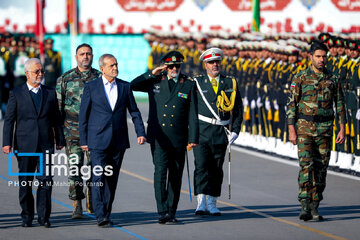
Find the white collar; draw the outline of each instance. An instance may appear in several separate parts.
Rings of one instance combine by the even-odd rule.
[[[41,83],[38,87],[34,87],[32,86],[27,82],[26,83],[29,90],[30,91],[34,91],[32,92],[37,93],[41,88]]]
[[[218,76],[214,78],[218,83],[220,78],[220,73]],[[213,79],[213,78],[208,75],[208,77],[210,80]]]
[[[115,80],[111,83],[102,75],[103,84],[106,86],[109,84],[110,85],[115,84],[116,86],[116,79],[113,79]]]

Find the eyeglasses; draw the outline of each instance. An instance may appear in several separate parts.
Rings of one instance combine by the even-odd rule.
[[[41,74],[45,74],[45,71],[43,69],[39,69],[35,71],[28,71],[33,73],[35,74],[38,75],[41,73]]]
[[[168,70],[169,69],[173,69],[175,66],[178,70],[180,68],[180,64],[170,64],[172,65],[167,65]]]

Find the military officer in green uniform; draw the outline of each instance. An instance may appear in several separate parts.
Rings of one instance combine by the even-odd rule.
[[[147,131],[148,141],[151,145],[152,156],[155,169],[154,174],[154,184],[155,196],[160,224],[170,224],[177,223],[175,216],[180,195],[181,183],[185,159],[186,146],[194,147],[198,142],[198,136],[197,103],[195,81],[179,72],[184,56],[177,51],[170,51],[161,58],[162,66],[156,68],[136,78],[131,82],[131,86],[134,91],[148,92],[150,106]]]
[[[334,113],[333,104],[335,104],[340,130],[336,138],[336,143],[341,144],[344,142],[346,117],[343,95],[338,77],[329,72],[326,68],[327,53],[328,49],[323,43],[316,41],[310,47],[312,65],[308,68],[295,76],[290,86],[291,92],[287,108],[287,120],[289,132],[289,141],[298,146],[298,153],[300,169],[298,180],[299,188],[299,192],[298,199],[301,204],[301,211],[299,218],[305,221],[310,220],[319,221],[323,220],[318,211],[319,203],[324,198],[322,194],[325,188],[327,168],[329,163],[332,132],[333,128]]]
[[[79,115],[81,98],[85,84],[101,76],[101,72],[91,67],[93,58],[92,49],[90,45],[84,43],[77,47],[75,56],[78,66],[66,72],[57,79],[56,91],[63,124],[66,141],[66,154],[70,160],[70,155],[76,154],[79,162],[73,162],[69,161],[70,171],[72,167],[82,168],[84,161],[84,153],[80,146],[80,137],[78,127],[78,119]],[[77,175],[73,176],[69,175],[69,198],[73,200],[74,210],[72,216],[73,219],[82,218],[83,214],[81,200],[85,198],[83,191],[83,180],[81,175]],[[93,212],[92,208],[90,186],[86,188],[87,208],[88,212]],[[91,165],[89,159],[89,155],[87,151],[88,166]],[[87,182],[91,182],[90,178]]]
[[[199,145],[194,148],[195,165],[194,178],[194,183],[195,195],[197,195],[198,204],[195,213],[197,215],[204,215],[210,213],[210,215],[222,215],[216,205],[216,197],[219,197],[221,193],[221,187],[223,180],[223,171],[222,169],[226,152],[227,145],[232,143],[237,138],[240,131],[242,120],[242,103],[239,89],[236,80],[232,77],[227,77],[219,73],[223,56],[223,51],[218,48],[211,48],[203,52],[199,60],[204,62],[204,66],[207,74],[194,77],[197,86],[199,129],[200,133],[199,140]],[[206,196],[208,197],[206,204]]]

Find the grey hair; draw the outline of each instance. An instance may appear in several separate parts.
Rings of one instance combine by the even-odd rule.
[[[104,67],[105,63],[104,65],[104,59],[109,58],[115,58],[113,55],[109,54],[103,54],[99,59],[99,65],[100,67]]]
[[[41,63],[40,59],[36,58],[31,58],[27,60],[24,65],[25,72],[31,71],[30,70],[31,65],[39,63],[40,65]]]

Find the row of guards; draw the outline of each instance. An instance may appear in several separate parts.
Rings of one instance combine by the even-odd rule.
[[[341,145],[334,143],[339,128],[338,123],[334,120],[331,157],[329,165],[331,169],[360,176],[360,134],[359,130],[360,110],[360,40],[360,35],[346,35],[340,34],[332,35],[328,33],[310,34],[300,34],[292,33],[276,34],[246,33],[234,34],[217,32],[205,34],[201,33],[180,33],[151,31],[144,36],[152,49],[148,60],[148,69],[152,69],[160,64],[160,57],[170,50],[180,51],[185,57],[182,72],[193,77],[205,72],[199,58],[203,51],[210,47],[218,47],[224,51],[225,56],[221,64],[223,73],[236,79],[240,90],[244,106],[244,119],[241,133],[235,144],[297,160],[297,147],[288,141],[288,135],[286,119],[286,106],[293,76],[311,66],[309,48],[312,41],[317,39],[326,44],[329,49],[327,65],[328,70],[339,77],[344,95],[347,112],[346,136],[345,143]]]
[[[2,117],[2,112],[4,112],[6,107],[6,103],[8,99],[9,93],[12,89],[18,87],[26,82],[26,78],[24,69],[24,65],[27,60],[31,58],[41,58],[40,55],[39,42],[33,37],[29,35],[13,35],[8,33],[6,34],[0,35],[0,120]],[[44,41],[44,66],[45,74],[44,79],[46,79],[44,83],[46,85],[55,88],[57,79],[61,74],[61,53],[53,50],[53,45],[54,41],[49,38]]]

